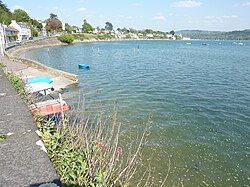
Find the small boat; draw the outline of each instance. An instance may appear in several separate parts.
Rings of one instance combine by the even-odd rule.
[[[23,80],[25,84],[29,84],[33,83],[42,82],[49,83],[49,84],[53,82],[50,78],[43,76],[30,76],[23,78]]]
[[[36,114],[43,117],[46,116],[63,112],[64,111],[69,110],[69,108],[66,102],[63,100],[60,101],[60,99],[52,99],[50,100],[44,101],[29,105],[29,109],[32,113],[34,115]]]
[[[209,44],[205,43],[202,43],[202,45],[207,46]]]
[[[190,45],[191,45],[191,42],[188,42],[185,44]]]
[[[240,42],[236,43],[238,42],[234,42],[231,44],[236,45],[244,45],[244,43]]]
[[[35,83],[28,84],[25,86],[25,90],[27,94],[40,93],[43,95],[46,95],[46,92],[50,90],[53,91],[54,91],[54,89],[52,85],[46,82],[37,82]]]
[[[79,64],[78,67],[79,65],[79,69],[89,69],[90,68],[89,64]]]

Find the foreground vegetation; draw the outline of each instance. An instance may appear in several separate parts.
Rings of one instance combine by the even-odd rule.
[[[78,109],[76,109],[66,115],[67,117],[62,118],[61,122],[56,129],[53,121],[44,121],[40,116],[35,116],[36,123],[40,131],[40,135],[45,145],[46,149],[60,179],[64,186],[85,186],[90,187],[117,186],[155,186],[152,176],[151,170],[144,166],[142,166],[141,159],[143,147],[146,143],[146,138],[149,133],[149,128],[151,123],[150,119],[146,124],[143,132],[135,137],[141,137],[136,139],[131,139],[128,137],[121,138],[121,124],[117,122],[115,109],[112,115],[104,117],[101,113],[97,113],[95,119],[89,119],[84,116],[84,114],[79,115]],[[6,72],[6,75],[10,81],[17,90],[20,96],[24,98],[24,86],[21,80],[15,74]],[[134,178],[137,173],[139,168],[143,167],[145,172],[138,177]],[[125,139],[131,142],[126,141],[122,143],[122,139]],[[167,178],[166,177],[161,186],[163,186]],[[80,101],[78,106],[81,106]],[[3,138],[1,134],[1,140]]]

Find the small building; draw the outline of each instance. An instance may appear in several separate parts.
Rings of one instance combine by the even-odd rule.
[[[31,37],[31,30],[29,26],[24,23],[18,22],[17,22],[14,20],[12,20],[10,25],[8,26],[11,27],[12,27],[19,31],[18,35],[18,39],[26,39],[30,37]]]
[[[76,26],[72,26],[72,30],[73,28],[72,33],[77,34],[81,33],[82,31],[82,29]]]
[[[9,26],[5,28],[6,43],[8,43],[16,41],[18,38],[19,31],[13,27]]]
[[[146,37],[151,38],[155,37],[154,36],[153,34],[147,34]]]
[[[38,20],[38,22],[42,24],[43,27],[42,28],[39,34],[39,36],[47,36],[46,27],[46,21]]]

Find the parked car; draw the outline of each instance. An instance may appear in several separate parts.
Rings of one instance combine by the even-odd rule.
[[[18,44],[19,44],[23,41],[21,39],[17,39],[16,42]]]
[[[33,40],[33,37],[29,37],[29,40]]]

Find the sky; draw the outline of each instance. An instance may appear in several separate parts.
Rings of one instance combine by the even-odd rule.
[[[166,32],[172,30],[176,31],[181,30],[190,30],[194,29],[216,31],[226,31],[250,29],[250,0],[2,0],[12,12],[13,10],[19,8],[25,10],[33,19],[44,20],[48,18],[50,13],[55,13],[62,22],[81,27],[84,19],[94,27],[98,26],[101,28],[105,27],[105,22],[111,22],[115,29],[118,28],[150,29],[162,31]]]

